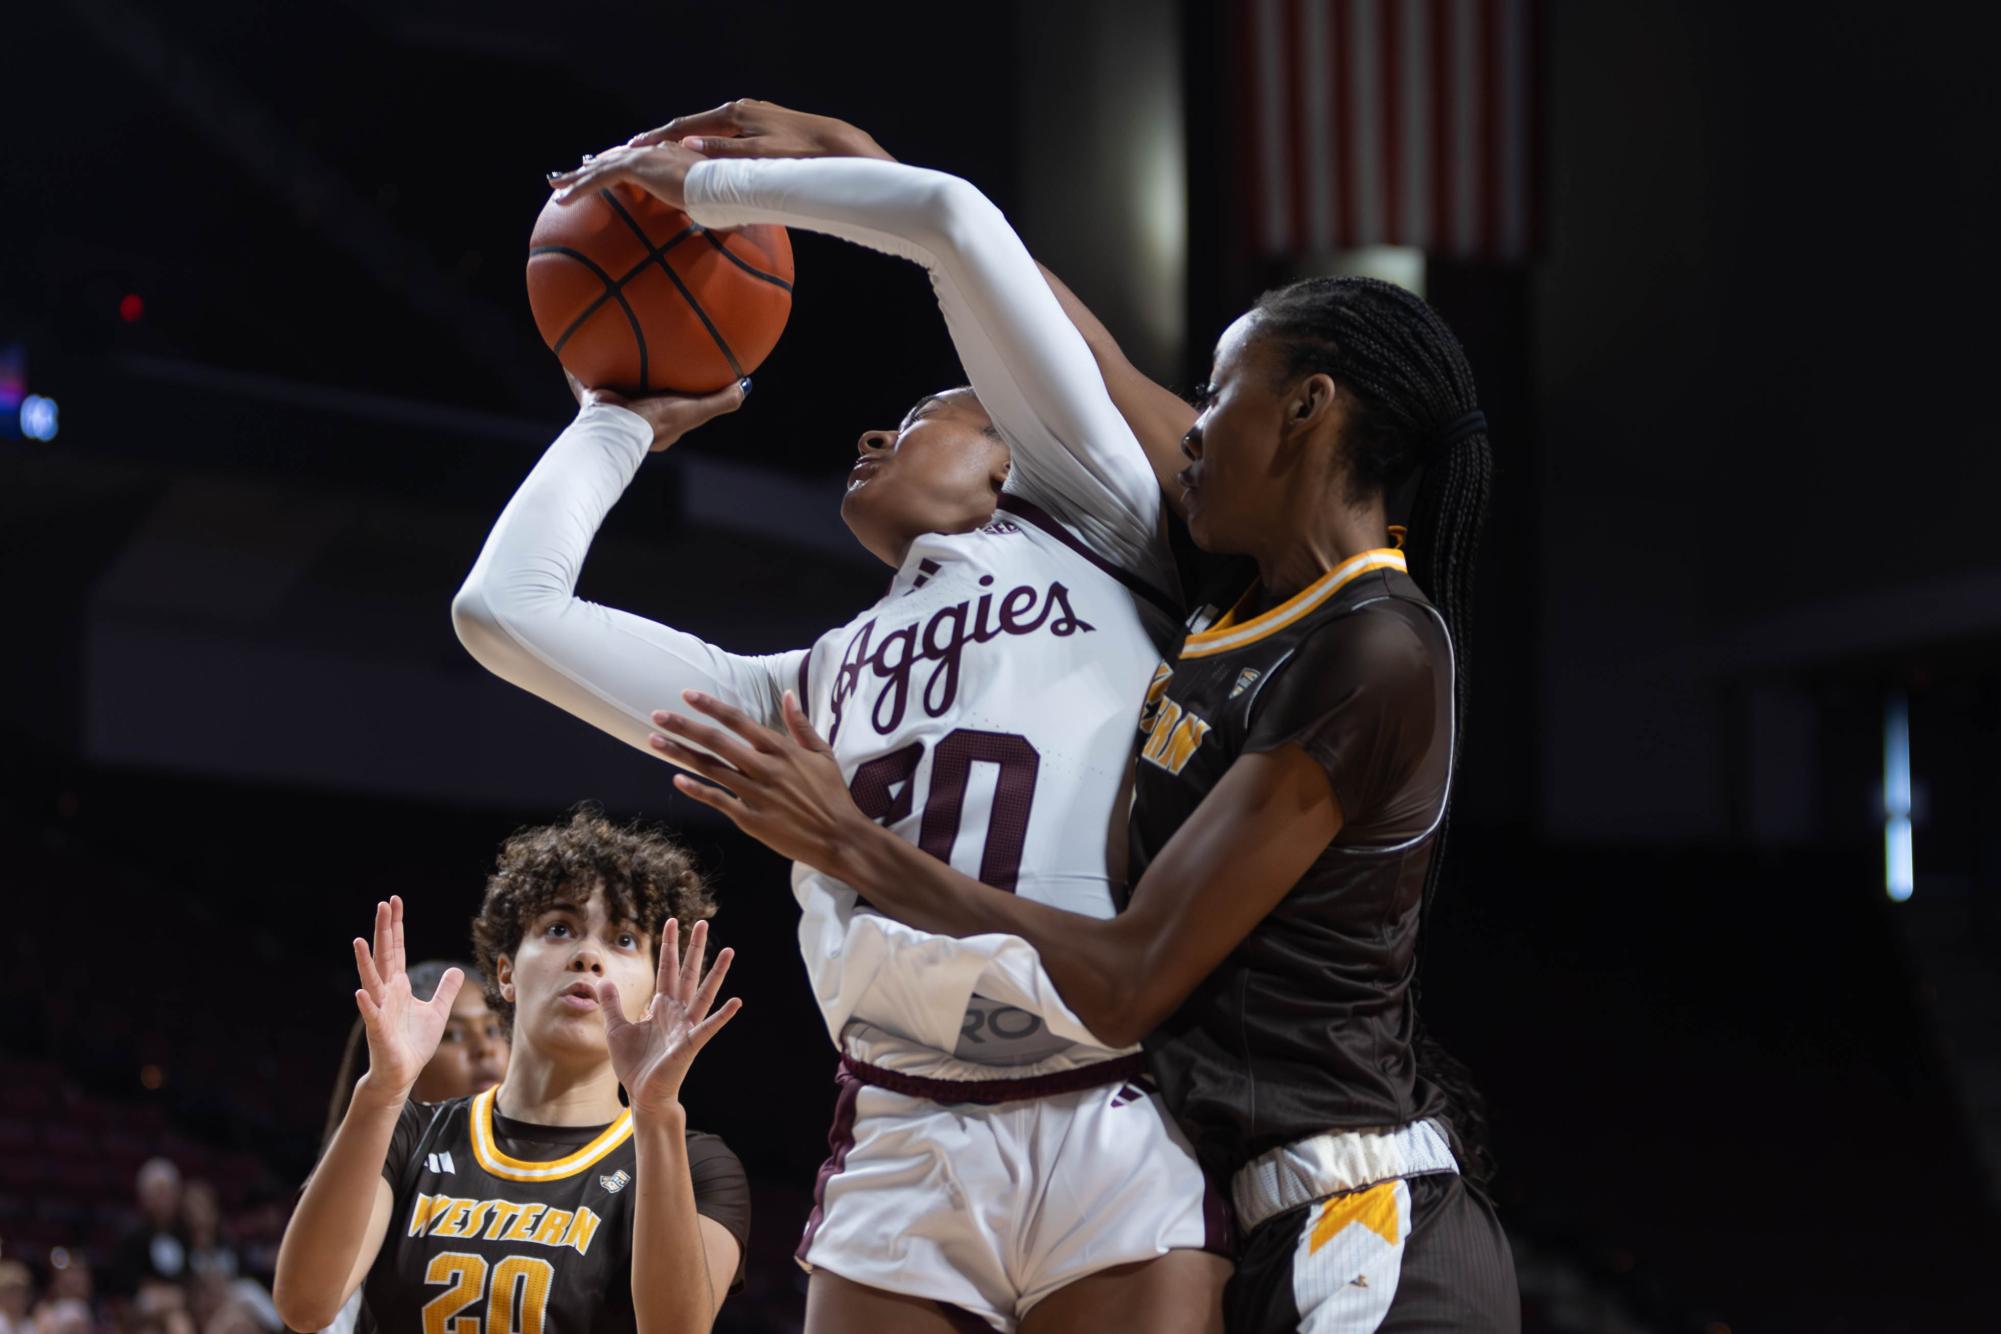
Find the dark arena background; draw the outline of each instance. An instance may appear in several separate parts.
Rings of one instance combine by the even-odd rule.
[[[2001,1183],[2001,768],[2001,463],[1993,428],[1995,109],[1989,51],[1950,6],[1470,0],[1085,0],[1007,5],[339,0],[331,4],[47,0],[11,6],[0,26],[0,571],[8,631],[0,668],[0,1267],[0,1333],[153,1330],[117,1280],[140,1163],[160,1155],[214,1188],[244,1275],[264,1281],[316,1141],[354,1001],[349,941],[391,891],[409,901],[413,956],[457,956],[498,840],[586,799],[681,830],[716,883],[744,1013],[698,1062],[686,1093],[693,1125],[726,1132],[756,1191],[749,1277],[718,1329],[798,1330],[805,1279],[789,1260],[826,1144],[834,1060],[798,962],[786,865],[669,787],[667,770],[484,673],[455,642],[447,606],[494,516],[572,406],[528,315],[521,270],[546,171],[679,114],[747,95],[853,120],[898,156],[978,183],[1155,377],[1180,390],[1202,378],[1216,333],[1264,287],[1315,271],[1376,272],[1421,288],[1464,339],[1493,429],[1496,507],[1481,561],[1473,702],[1448,881],[1430,927],[1426,1013],[1486,1086],[1528,1330],[1548,1333],[1990,1330]],[[604,529],[581,590],[747,652],[801,646],[877,598],[883,573],[840,527],[836,503],[856,436],[962,377],[919,269],[796,230],[797,305],[749,403],[649,464]],[[258,1327],[256,1303],[207,1304],[198,1334]]]

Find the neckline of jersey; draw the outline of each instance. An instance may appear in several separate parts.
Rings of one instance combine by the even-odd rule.
[[[491,1115],[497,1143],[502,1139],[538,1141],[560,1144],[573,1144],[579,1148],[590,1143],[610,1128],[612,1123],[583,1126],[546,1125],[518,1119],[499,1112],[496,1104]]]
[[[592,1141],[565,1157],[547,1162],[516,1159],[500,1150],[494,1133],[493,1120],[498,1086],[474,1096],[471,1107],[471,1135],[476,1159],[481,1167],[491,1175],[509,1180],[530,1182],[554,1180],[576,1175],[596,1163],[633,1135],[633,1126],[630,1111],[625,1111]]]
[[[1254,583],[1230,610],[1210,628],[1185,638],[1181,658],[1210,656],[1248,645],[1283,629],[1310,613],[1349,583],[1372,570],[1393,569],[1407,573],[1407,563],[1403,551],[1391,548],[1375,548],[1358,554],[1329,571],[1284,602],[1240,624],[1235,617],[1257,588]]]

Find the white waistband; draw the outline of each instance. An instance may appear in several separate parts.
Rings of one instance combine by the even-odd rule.
[[[1445,1133],[1436,1121],[1427,1119],[1389,1130],[1328,1133],[1270,1150],[1235,1172],[1231,1192],[1239,1228],[1246,1234],[1268,1219],[1291,1208],[1395,1178],[1459,1170]]]
[[[853,1020],[843,1029],[842,1054],[868,1065],[906,1075],[956,1081],[1011,1080],[1040,1077],[1098,1063],[1140,1050],[1137,1046],[1114,1051],[1082,1043],[1066,1045],[1038,1061],[1013,1065],[999,1065],[965,1060],[861,1020]]]

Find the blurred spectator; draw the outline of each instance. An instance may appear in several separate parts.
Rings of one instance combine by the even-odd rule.
[[[29,1334],[32,1327],[29,1315],[33,1296],[33,1282],[31,1273],[26,1266],[16,1260],[0,1261],[0,1334]]]
[[[260,1321],[252,1306],[244,1302],[232,1301],[220,1308],[201,1329],[200,1334],[269,1334],[269,1330]]]
[[[71,1300],[81,1303],[87,1313],[95,1311],[95,1291],[91,1266],[80,1252],[58,1247],[50,1256],[51,1274],[47,1300]]]
[[[188,1309],[188,1294],[180,1283],[154,1278],[146,1278],[141,1281],[130,1305],[131,1314],[142,1317],[157,1317],[176,1312],[185,1314]]]
[[[35,1334],[93,1334],[93,1319],[89,1305],[74,1298],[52,1298],[41,1303],[35,1314]]]
[[[192,1277],[216,1275],[233,1280],[241,1270],[240,1256],[224,1230],[218,1194],[209,1182],[198,1180],[186,1185],[182,1206],[182,1223],[188,1249],[187,1265]]]
[[[178,1284],[187,1277],[187,1245],[181,1222],[182,1180],[178,1168],[166,1159],[156,1157],[141,1165],[135,1186],[142,1219],[120,1238],[113,1250],[109,1279],[110,1289],[122,1295],[135,1294],[148,1279]]]
[[[188,1309],[194,1329],[204,1334],[213,1327],[254,1328],[261,1334],[272,1334],[284,1328],[267,1291],[255,1278],[227,1278],[220,1273],[197,1271],[188,1289]],[[241,1326],[246,1315],[252,1326]]]
[[[189,1310],[197,1327],[204,1328],[219,1311],[233,1300],[232,1280],[219,1274],[197,1272],[189,1287]]]

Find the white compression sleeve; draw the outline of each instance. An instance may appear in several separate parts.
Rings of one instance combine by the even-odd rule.
[[[1015,457],[1009,489],[1050,511],[1100,555],[1158,590],[1176,587],[1163,535],[1160,487],[1142,450],[1110,397],[1089,348],[1063,311],[1022,242],[996,206],[967,181],[944,173],[872,159],[825,158],[804,160],[709,160],[692,167],[686,185],[687,211],[701,225],[718,227],[769,221],[831,234],[920,264],[927,270],[968,378]]]
[[[805,650],[767,656],[731,655],[688,633],[575,597],[575,588],[588,549],[606,513],[622,494],[648,453],[653,431],[642,418],[624,408],[593,404],[555,439],[504,510],[452,605],[454,625],[462,644],[488,670],[647,753],[651,710],[682,707],[681,690],[698,689],[729,701],[771,725],[779,725],[781,692],[794,685]]]

